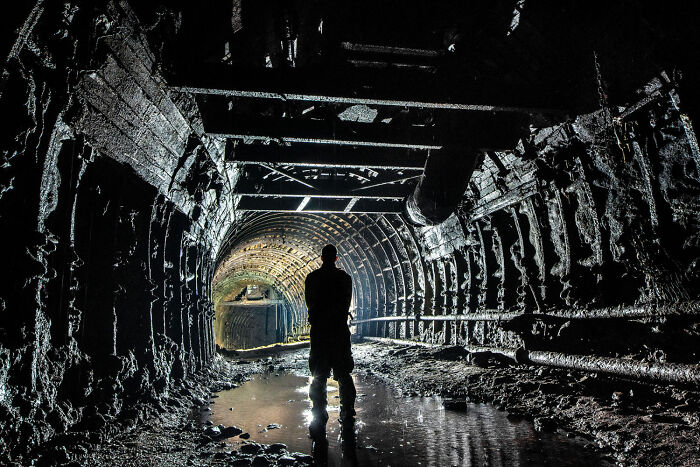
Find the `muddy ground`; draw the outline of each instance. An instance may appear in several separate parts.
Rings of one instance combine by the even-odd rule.
[[[598,451],[607,459],[622,465],[697,465],[700,461],[700,413],[698,409],[700,398],[697,388],[651,385],[587,373],[542,367],[514,366],[487,356],[470,354],[460,347],[429,347],[366,342],[354,344],[356,371],[371,374],[393,385],[406,395],[439,395],[447,398],[444,405],[451,410],[465,410],[467,402],[490,402],[513,417],[533,420],[537,430],[561,430],[590,440],[588,447]],[[213,393],[239,385],[255,373],[281,370],[306,371],[307,349],[297,349],[254,358],[219,357],[211,369],[163,399],[140,402],[95,430],[69,433],[55,440],[28,459],[18,459],[17,465],[116,465],[131,466],[154,465],[166,466],[185,465],[309,465],[314,462],[308,453],[289,453],[284,445],[267,446],[245,441],[235,427],[212,427],[201,423],[200,415],[206,408]],[[226,437],[237,437],[234,445],[223,442]]]

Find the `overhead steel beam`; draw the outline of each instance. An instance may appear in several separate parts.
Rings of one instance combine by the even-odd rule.
[[[326,69],[290,70],[267,69],[261,70],[242,70],[224,66],[199,66],[182,76],[175,76],[168,79],[173,90],[197,94],[244,98],[351,105],[360,105],[494,113],[499,112],[544,116],[565,116],[561,109],[540,108],[529,105],[505,105],[497,100],[513,93],[511,87],[503,83],[489,83],[490,98],[484,97],[484,85],[469,92],[466,87],[455,90],[454,84],[440,83],[435,76],[423,76],[403,70],[370,70],[346,69],[330,70]],[[455,98],[454,91],[468,97]],[[477,102],[481,99],[494,99],[489,103]],[[515,93],[515,96],[528,97],[526,93]]]
[[[352,205],[350,210],[346,211],[349,203],[348,199],[312,198],[302,206],[298,198],[257,198],[244,196],[239,203],[236,211],[292,212],[325,213],[362,213],[373,214],[400,213],[403,208],[403,201],[399,200],[358,199],[356,203]],[[301,211],[298,210],[300,206],[303,207]]]
[[[276,140],[284,142],[343,145],[428,150],[441,148],[440,144],[434,142],[434,138],[429,128],[413,126],[402,128],[394,128],[384,124],[362,124],[346,122],[316,120],[301,118],[245,117],[240,117],[209,109],[205,107],[202,111],[205,131],[214,136],[239,139]]]
[[[389,199],[402,200],[406,198],[413,188],[413,184],[384,184],[364,190],[354,190],[342,183],[333,183],[321,184],[317,182],[314,188],[305,187],[294,183],[266,181],[258,181],[248,178],[241,178],[234,189],[234,194],[260,198],[282,197],[305,198],[303,197],[320,198],[349,199],[355,198],[360,199]]]
[[[279,174],[291,180],[314,190],[319,190],[314,185],[290,173],[283,169],[281,169],[269,164],[259,164],[271,171]]]
[[[365,168],[376,169],[387,169],[409,171],[422,171],[427,157],[427,151],[404,149],[376,149],[354,148],[346,146],[324,146],[294,145],[290,146],[245,144],[240,144],[235,147],[233,158],[236,162],[247,163],[271,163],[301,167]]]
[[[439,49],[427,49],[400,47],[396,46],[379,45],[364,43],[342,42],[341,45],[342,49],[355,52],[359,52],[413,56],[430,57],[434,58],[443,56],[446,51]]]
[[[419,178],[422,175],[418,174],[404,177],[396,178],[395,177],[391,178],[387,177],[383,179],[377,180],[370,184],[366,184],[352,189],[353,193],[356,195],[360,195],[369,191],[379,189],[377,188],[388,186],[407,186],[400,183]],[[413,184],[411,184],[411,188],[415,188]]]
[[[342,96],[289,93],[258,90],[251,90],[216,88],[209,88],[190,86],[174,86],[175,90],[197,94],[233,97],[263,99],[271,99],[287,101],[305,101],[323,103],[355,105],[402,107],[427,109],[481,112],[489,112],[520,113],[530,115],[558,115],[564,112],[554,109],[549,109],[498,105],[419,101],[395,99],[369,98]]]

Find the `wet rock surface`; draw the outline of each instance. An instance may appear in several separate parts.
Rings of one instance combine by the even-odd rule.
[[[236,426],[213,426],[201,422],[201,409],[215,400],[214,393],[232,388],[248,379],[252,375],[263,371],[269,361],[265,359],[241,365],[217,358],[210,370],[186,383],[181,390],[176,390],[156,401],[143,401],[135,403],[130,413],[136,415],[134,419],[120,417],[90,431],[71,431],[38,448],[30,455],[18,460],[19,465],[35,464],[44,466],[67,465],[123,466],[140,465],[164,466],[177,465],[186,466],[195,465],[280,465],[301,466],[311,464],[307,454],[290,452],[281,444],[263,445],[245,441],[246,435]],[[242,445],[235,447],[222,441],[240,435]]]
[[[479,367],[468,364],[458,349],[366,343],[354,345],[353,350],[358,370],[368,372],[393,384],[407,395],[441,395],[451,398],[445,408],[462,411],[462,401],[489,402],[512,417],[532,420],[537,430],[548,431],[558,429],[590,439],[590,447],[599,451],[615,462],[624,465],[696,465],[700,457],[700,449],[696,441],[700,435],[698,390],[667,385],[652,385],[576,371],[568,371],[555,368],[508,365],[494,359],[487,360]]]
[[[532,420],[536,430],[566,432],[589,440],[587,447],[613,462],[623,465],[695,465],[700,456],[700,450],[694,441],[700,433],[697,405],[699,392],[685,388],[646,385],[589,374],[542,367],[510,366],[496,360],[485,361],[478,367],[468,363],[463,350],[449,347],[435,348],[377,343],[359,343],[352,347],[358,372],[379,378],[401,390],[406,395],[443,395],[447,410],[464,411],[468,402],[487,402],[506,412],[509,418]],[[309,453],[290,453],[283,444],[266,445],[248,441],[236,426],[209,426],[201,421],[201,406],[217,400],[211,397],[214,393],[243,383],[255,374],[276,375],[266,371],[270,364],[283,365],[290,371],[305,371],[307,367],[307,350],[295,350],[240,365],[218,357],[211,371],[158,401],[136,403],[129,413],[135,417],[112,420],[91,431],[71,431],[34,451],[33,456],[18,460],[22,464],[33,462],[39,465],[309,465],[314,461]],[[227,444],[224,436],[240,433]]]

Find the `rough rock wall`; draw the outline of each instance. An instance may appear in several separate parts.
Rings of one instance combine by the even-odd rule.
[[[97,427],[118,414],[135,398],[156,398],[210,361],[214,352],[210,282],[218,233],[226,224],[227,202],[220,199],[228,181],[218,151],[197,126],[196,107],[188,97],[169,93],[158,76],[158,66],[137,18],[125,2],[38,2],[21,26],[4,69],[0,101],[6,120],[0,139],[0,243],[3,247],[3,265],[0,283],[0,418],[3,428],[0,438],[0,458],[31,447],[72,425]]]
[[[698,242],[700,161],[696,137],[688,116],[684,114],[675,84],[664,72],[637,91],[639,101],[618,109],[607,107],[564,124],[536,131],[513,152],[488,155],[472,179],[460,211],[440,226],[418,229],[423,255],[432,271],[427,279],[438,291],[426,313],[467,315],[476,312],[492,314],[481,319],[458,316],[454,323],[426,322],[422,330],[424,339],[442,341],[458,334],[461,341],[477,344],[556,349],[615,354],[638,351],[642,357],[666,359],[666,352],[674,353],[672,359],[697,362],[698,354],[686,350],[697,348],[697,328],[692,323],[698,312]],[[647,324],[631,322],[627,318],[643,319]]]

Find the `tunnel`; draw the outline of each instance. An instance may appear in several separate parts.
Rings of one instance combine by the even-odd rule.
[[[694,126],[699,117],[696,17],[687,2],[568,2],[521,0],[476,1],[166,0],[31,0],[6,8],[0,18],[2,40],[0,163],[0,465],[698,465],[700,453],[700,150]],[[358,391],[356,427],[348,432],[331,410],[327,444],[307,439],[310,324],[305,279],[322,265],[321,251],[327,244],[337,247],[336,267],[349,275],[352,286],[348,318]],[[328,404],[338,410],[338,383],[328,380]]]

